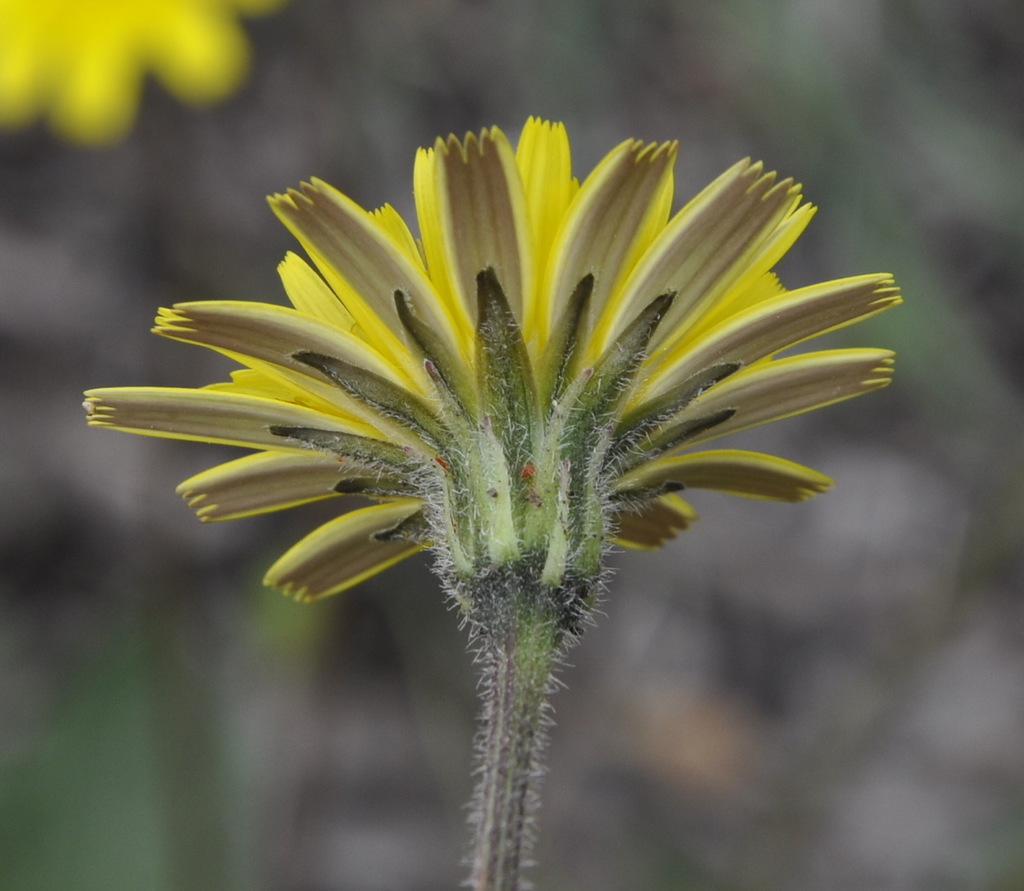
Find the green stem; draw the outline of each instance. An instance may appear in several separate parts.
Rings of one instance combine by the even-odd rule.
[[[545,741],[547,698],[561,638],[550,604],[538,591],[507,590],[503,608],[496,620],[476,626],[482,677],[483,718],[479,740],[480,769],[472,819],[475,829],[474,857],[470,886],[477,891],[517,891],[532,839],[540,771],[540,757]]]

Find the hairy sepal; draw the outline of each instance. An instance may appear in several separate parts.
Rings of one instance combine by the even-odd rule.
[[[423,469],[429,459],[427,455],[389,442],[351,434],[309,427],[285,426],[274,425],[269,428],[271,434],[297,442],[316,451],[362,462],[369,468],[380,468],[384,473],[405,479]]]
[[[653,438],[654,431],[668,423],[702,393],[734,373],[741,367],[739,363],[726,362],[711,366],[695,374],[658,398],[642,403],[623,413],[615,427],[614,440],[607,455],[606,466],[615,468],[619,472],[634,466],[658,448],[667,448],[662,443],[668,440]],[[676,432],[681,438],[674,444],[679,445],[687,437],[703,431],[731,417],[731,412],[725,416],[713,415],[700,419],[695,428],[681,427]]]
[[[568,537],[573,546],[569,560],[575,571],[587,576],[600,572],[605,538],[605,515],[610,487],[604,473],[605,459],[612,442],[615,415],[619,404],[633,383],[646,353],[647,345],[672,302],[674,295],[669,293],[657,297],[640,313],[592,367],[582,369],[554,405],[552,421],[559,437],[558,448],[561,467],[567,469],[571,476],[568,491],[559,493],[559,499],[568,502],[560,513],[567,517]]]
[[[635,440],[628,440],[622,448],[610,453],[610,463],[614,468],[614,474],[618,476],[659,455],[682,447],[690,440],[727,421],[735,415],[736,409],[730,407],[675,423],[670,422]]]
[[[448,411],[457,417],[478,415],[478,398],[473,380],[466,372],[466,363],[451,350],[447,342],[428,324],[418,314],[411,298],[401,290],[395,290],[394,297],[397,314],[415,349],[419,351],[428,375],[434,383],[440,399]]]
[[[531,460],[538,412],[531,365],[522,332],[493,269],[488,267],[477,275],[478,316],[476,360],[477,386],[483,420],[487,418],[506,455],[510,468],[522,468]]]
[[[582,370],[575,381],[578,394],[571,394],[571,389],[564,395],[572,402],[567,408],[563,439],[568,447],[565,457],[576,466],[591,464],[596,451],[594,440],[595,434],[605,430],[607,436],[614,428],[614,414],[620,400],[634,380],[646,354],[646,348],[658,325],[671,305],[674,295],[667,293],[653,300],[623,332],[592,368]]]
[[[590,273],[581,279],[573,291],[559,321],[554,327],[541,362],[538,375],[540,404],[545,406],[561,394],[567,384],[568,372],[578,348],[580,325],[589,304],[594,288],[594,275]]]
[[[642,403],[625,412],[617,423],[615,431],[616,439],[635,439],[640,435],[648,432],[680,412],[699,395],[737,371],[742,366],[737,362],[723,362],[705,368],[691,376],[659,397]]]
[[[309,351],[297,351],[291,355],[296,361],[314,368],[351,396],[374,409],[385,417],[398,421],[427,445],[438,451],[444,440],[444,431],[431,407],[409,391],[368,370],[338,358]]]

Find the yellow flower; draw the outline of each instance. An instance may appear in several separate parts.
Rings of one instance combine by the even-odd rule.
[[[70,141],[102,145],[120,138],[132,125],[145,74],[153,72],[173,94],[188,104],[206,105],[226,97],[238,87],[249,65],[249,46],[235,14],[259,14],[278,8],[285,0],[0,0],[0,126],[11,128],[27,125],[47,113],[56,132]]]
[[[800,501],[832,485],[823,474],[779,457],[735,449],[689,450],[712,439],[868,392],[890,382],[892,353],[877,349],[835,349],[791,355],[793,345],[893,307],[900,299],[890,275],[862,275],[787,291],[771,271],[814,214],[795,184],[747,160],[738,162],[672,215],[675,143],[622,142],[580,184],[573,176],[565,127],[531,118],[514,149],[498,128],[438,142],[417,155],[414,180],[419,239],[390,205],[369,213],[318,179],[269,200],[274,211],[301,243],[316,269],[292,253],[278,267],[292,307],[230,301],[188,302],[159,312],[155,333],[218,350],[245,366],[229,382],[200,389],[122,388],[87,392],[88,423],[138,433],[231,444],[259,451],[187,479],[179,490],[204,521],[226,520],[331,497],[369,496],[378,503],[345,512],[303,539],[274,564],[265,580],[304,600],[339,592],[427,546],[435,550],[438,572],[470,615],[482,590],[468,582],[504,571],[503,583],[563,592],[566,627],[573,627],[600,571],[608,541],[642,549],[659,546],[696,518],[679,489],[704,488],[764,499]]]

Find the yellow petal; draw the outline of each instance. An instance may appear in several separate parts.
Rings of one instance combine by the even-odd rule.
[[[890,351],[874,349],[842,349],[809,353],[789,358],[763,362],[729,377],[692,401],[676,418],[680,421],[695,420],[725,409],[735,409],[735,415],[688,441],[688,446],[835,403],[887,385],[891,379],[894,354]]]
[[[426,275],[426,268],[421,254],[414,237],[405,221],[394,207],[389,204],[385,204],[372,212],[373,219],[389,236],[393,244],[402,251],[412,265]]]
[[[407,386],[408,381],[402,372],[359,338],[349,332],[289,308],[270,304],[236,301],[200,301],[180,304],[159,311],[153,332],[174,339],[213,348],[232,355],[255,358],[306,375],[315,374],[309,366],[291,357],[296,351],[308,351],[338,358],[366,369],[400,386]]]
[[[250,367],[230,372],[230,381],[213,383],[201,388],[201,392],[254,396],[299,406],[330,416],[339,417],[362,435],[378,438],[386,438],[385,429],[390,431],[386,420],[371,408],[344,393],[337,388],[269,364],[228,353],[234,360],[250,362]]]
[[[549,264],[542,289],[536,330],[529,333],[542,345],[546,343],[552,326],[581,279],[592,273],[596,277],[588,314],[580,332],[581,342],[587,342],[587,361],[592,361],[603,352],[601,342],[588,335],[600,318],[602,331],[607,327],[603,317],[606,303],[665,222],[672,191],[672,169],[677,149],[676,143],[646,144],[639,141],[626,141],[611,151],[585,180],[570,206],[552,247],[553,264]]]
[[[697,328],[705,316],[711,314],[721,301],[729,304],[729,295],[734,289],[742,293],[775,266],[789,250],[807,227],[818,209],[810,203],[800,204],[799,186],[792,186],[787,190],[793,201],[781,214],[777,214],[778,220],[773,229],[771,221],[762,229],[763,241],[755,239],[749,251],[739,263],[739,275],[725,279],[718,287],[712,299],[702,306],[700,313],[685,323],[688,331]],[[774,187],[781,192],[784,188],[787,180]],[[773,196],[767,195],[764,201],[770,201]]]
[[[228,520],[286,508],[340,494],[335,487],[346,473],[366,474],[336,457],[322,456],[308,451],[301,453],[261,452],[218,465],[183,481],[176,489],[203,522]]]
[[[230,381],[213,383],[202,388],[203,392],[223,392],[261,397],[286,402],[297,402],[295,388],[291,382],[281,376],[269,372],[268,367],[263,363],[254,363],[252,367],[235,370],[230,373]],[[329,406],[318,404],[312,404],[307,406],[330,414]]]
[[[201,390],[180,388],[127,387],[87,390],[85,404],[88,424],[146,435],[207,442],[262,449],[303,450],[303,446],[271,433],[271,426],[307,427],[366,436],[367,429],[355,419],[350,420],[273,399],[208,389]]]
[[[537,284],[543,279],[556,234],[564,216],[580,185],[572,176],[570,145],[565,125],[530,118],[523,129],[516,150],[516,160],[525,195],[531,238],[531,246]],[[529,342],[535,339],[532,334],[538,330],[543,309],[538,303],[538,294],[535,288],[528,296],[523,311],[523,327]]]
[[[411,378],[423,372],[401,338],[402,327],[394,303],[395,290],[401,290],[411,298],[418,312],[445,338],[454,345],[459,343],[466,323],[456,319],[438,295],[419,264],[410,259],[404,246],[393,239],[388,228],[346,196],[322,181],[315,179],[298,190],[269,198],[272,209],[299,240],[359,326],[361,336],[394,364],[404,367]]]
[[[453,276],[446,250],[445,232],[448,226],[445,216],[447,212],[445,200],[439,189],[438,152],[431,148],[419,148],[415,156],[413,176],[413,188],[422,252],[431,281],[440,302],[450,308],[458,323],[455,341],[456,347],[453,351],[470,367],[472,363],[474,326],[472,316],[454,289]],[[443,140],[436,141],[443,146]]]
[[[463,143],[453,136],[444,141],[439,139],[432,153],[420,153],[416,195],[425,251],[433,281],[445,278],[448,287],[441,289],[454,304],[456,313],[475,323],[477,299],[477,274],[489,267],[493,268],[517,319],[522,323],[525,294],[533,289],[534,280],[525,196],[512,150],[504,134],[497,128],[483,131],[479,137],[468,133]]]
[[[338,297],[323,280],[303,259],[293,252],[288,252],[278,267],[278,271],[290,301],[296,309],[325,323],[349,332],[353,331],[356,325],[355,321]]]
[[[777,227],[796,209],[800,189],[788,179],[775,184],[775,173],[762,174],[762,165],[743,161],[726,171],[676,214],[642,258],[623,287],[604,331],[604,341],[610,341],[648,301],[665,292],[675,292],[676,298],[654,337],[652,347],[661,342],[670,343],[684,332],[687,326],[732,286],[767,272],[778,251],[767,248]],[[802,227],[793,223],[785,230],[794,240]],[[810,215],[803,213],[796,220],[805,225]]]
[[[611,540],[617,544],[631,549],[652,550],[659,548],[676,536],[679,531],[685,531],[698,517],[697,513],[685,500],[674,494],[668,494],[648,501],[638,512],[623,512],[615,518],[617,529]]]
[[[707,306],[699,315],[692,318],[683,337],[675,339],[673,347],[661,347],[652,359],[658,362],[664,361],[667,353],[677,353],[683,349],[685,344],[695,344],[701,341],[706,334],[717,326],[744,310],[754,307],[765,301],[785,294],[787,290],[774,272],[766,272],[742,287],[731,286],[712,304]]]
[[[663,458],[649,462],[625,474],[616,484],[617,491],[658,487],[670,483],[678,483],[687,488],[710,489],[753,498],[796,502],[804,500],[829,489],[833,484],[830,478],[808,467],[771,455],[749,451],[728,449],[706,451],[680,456]]]
[[[719,363],[736,363],[747,366],[808,339],[862,320],[899,303],[900,297],[891,277],[885,274],[853,277],[810,286],[757,302],[752,306],[729,317],[697,339],[686,338],[664,353],[655,367],[647,372],[646,379],[633,400],[638,402],[658,396],[703,369]]]
[[[311,601],[344,591],[419,551],[422,545],[404,540],[380,540],[379,536],[394,529],[421,510],[421,503],[414,499],[404,499],[350,512],[322,526],[293,546],[268,571],[263,583],[276,587],[298,600]]]
[[[368,427],[412,446],[422,445],[410,432],[365,402],[354,397],[316,369],[294,357],[298,352],[307,351],[337,358],[367,370],[403,389],[409,389],[428,400],[434,392],[406,379],[402,369],[396,368],[353,334],[293,310],[275,305],[234,301],[200,301],[160,310],[154,332],[167,337],[212,348],[257,371],[265,378],[280,381],[278,397],[324,411],[360,418]]]

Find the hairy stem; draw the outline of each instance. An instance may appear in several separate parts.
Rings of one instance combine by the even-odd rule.
[[[478,626],[476,636],[482,675],[483,716],[479,742],[480,767],[472,818],[476,833],[470,886],[477,891],[515,891],[520,888],[520,877],[532,840],[540,770],[540,757],[545,741],[547,699],[561,636],[549,605],[542,598],[519,591],[509,591],[501,619]]]

